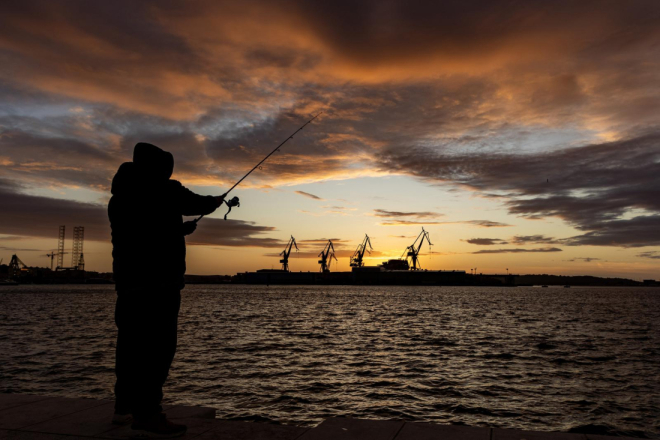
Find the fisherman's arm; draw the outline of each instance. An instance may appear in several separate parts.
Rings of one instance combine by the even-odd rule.
[[[197,194],[184,187],[181,183],[176,182],[178,199],[181,210],[181,215],[188,216],[192,216],[207,215],[215,211],[222,203],[224,199],[224,196],[205,196]]]

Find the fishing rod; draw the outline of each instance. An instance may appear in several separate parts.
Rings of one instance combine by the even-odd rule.
[[[278,151],[280,147],[293,138],[296,134],[302,130],[315,119],[324,112],[321,111],[304,124],[282,142],[238,181],[227,191],[221,196],[222,200],[221,203],[225,203],[229,209],[223,218],[227,221],[227,216],[231,211],[233,207],[240,207],[240,202],[238,197],[234,197],[228,201],[225,199],[227,195],[255,170],[261,166],[271,155]],[[193,221],[196,223],[202,219],[205,215],[202,215]]]

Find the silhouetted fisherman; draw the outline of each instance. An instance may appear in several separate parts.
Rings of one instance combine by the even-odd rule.
[[[196,222],[183,222],[182,215],[204,215],[212,213],[222,202],[222,196],[218,197],[197,195],[170,178],[173,171],[174,162],[172,154],[150,144],[138,143],[134,148],[133,162],[122,163],[113,179],[112,194],[108,209],[112,230],[113,266],[117,295],[115,319],[118,330],[116,358],[115,413],[112,423],[125,424],[133,422],[132,429],[149,437],[175,437],[186,433],[186,426],[171,423],[161,411],[162,387],[167,377],[176,349],[178,316],[180,304],[180,290],[184,287],[185,259],[185,237],[196,229]]]

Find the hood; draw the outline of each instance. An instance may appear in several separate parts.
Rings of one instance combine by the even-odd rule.
[[[135,166],[135,170],[143,181],[156,184],[157,183],[167,181],[172,175],[174,164],[174,160],[172,154],[163,150],[156,146],[148,143],[137,143],[134,149],[133,158],[133,163]]]
[[[117,194],[129,192],[136,187],[136,180],[137,176],[135,170],[135,164],[131,162],[124,162],[119,168],[112,181],[111,193],[114,195]]]

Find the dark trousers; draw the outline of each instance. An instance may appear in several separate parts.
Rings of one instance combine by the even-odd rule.
[[[156,291],[132,289],[125,289],[117,292],[118,296],[115,311],[115,320],[118,330],[118,337],[116,351],[116,376],[115,393],[116,399],[115,410],[120,413],[131,413],[136,420],[144,420],[162,411],[161,402],[163,395],[162,388],[168,374],[176,349],[178,316],[180,305],[180,290]]]

